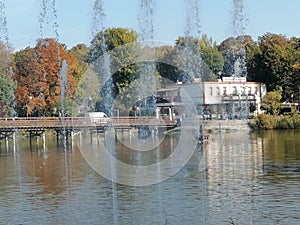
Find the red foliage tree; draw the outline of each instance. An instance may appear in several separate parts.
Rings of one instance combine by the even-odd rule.
[[[48,38],[46,39],[39,39],[35,48],[27,48],[18,52],[15,54],[16,68],[16,74],[14,78],[17,82],[17,89],[15,94],[16,100],[16,109],[20,117],[26,115],[41,116],[47,116],[52,115],[57,105],[61,100],[60,91],[61,82],[60,77],[63,62],[66,61],[68,66],[66,74],[67,78],[67,86],[63,95],[72,100],[77,84],[75,77],[78,72],[78,60],[74,57],[70,56],[63,46],[53,39]]]

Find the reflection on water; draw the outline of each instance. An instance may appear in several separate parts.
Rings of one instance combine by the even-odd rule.
[[[256,132],[241,131],[222,134],[212,134],[209,141],[203,149],[198,148],[186,166],[179,171],[176,175],[161,183],[144,187],[131,187],[118,184],[113,192],[111,183],[93,171],[84,160],[75,144],[66,152],[57,145],[55,136],[47,135],[45,146],[41,140],[30,144],[29,140],[23,137],[18,137],[16,142],[15,151],[11,139],[7,145],[2,139],[0,147],[0,224],[112,224],[114,220],[114,199],[117,199],[118,223],[123,224],[299,224],[300,192],[300,131],[272,131]],[[177,143],[177,136],[166,136],[166,142],[160,146],[160,154],[153,153],[149,160],[153,160],[153,154],[158,158],[168,157],[170,146]],[[204,162],[208,169],[203,172],[199,171],[199,161]],[[128,150],[123,150],[120,159],[127,160]],[[143,157],[144,162],[148,158],[147,153]]]

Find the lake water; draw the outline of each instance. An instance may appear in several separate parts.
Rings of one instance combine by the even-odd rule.
[[[112,183],[95,172],[83,158],[78,146],[74,143],[66,149],[57,143],[56,137],[52,135],[47,135],[45,144],[41,139],[30,144],[29,139],[24,137],[17,137],[16,143],[1,141],[0,166],[0,224],[123,224],[133,225],[148,224],[240,224],[300,224],[300,131],[266,131],[262,132],[232,131],[233,132],[211,134],[209,142],[205,144],[203,148],[198,147],[190,160],[177,174],[162,182],[142,187],[130,186]],[[162,158],[167,157],[171,148],[178,139],[176,135],[166,136],[160,152]],[[153,161],[153,157],[146,154],[141,158],[143,163],[147,163],[147,157]],[[126,160],[126,150],[121,150],[120,159]],[[127,160],[136,162],[136,157],[130,156]],[[201,169],[201,163],[205,162],[205,170]]]

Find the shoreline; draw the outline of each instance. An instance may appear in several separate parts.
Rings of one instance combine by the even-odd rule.
[[[224,130],[228,131],[245,130],[252,130],[252,129],[249,125],[250,120],[249,120],[243,119],[245,120],[207,120],[203,122],[203,125],[205,130],[214,131]]]

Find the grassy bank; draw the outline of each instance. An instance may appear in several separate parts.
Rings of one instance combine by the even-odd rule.
[[[250,126],[254,129],[266,130],[269,129],[300,129],[300,115],[298,114],[288,115],[284,115],[276,116],[265,114],[261,114],[257,116],[251,121]]]

